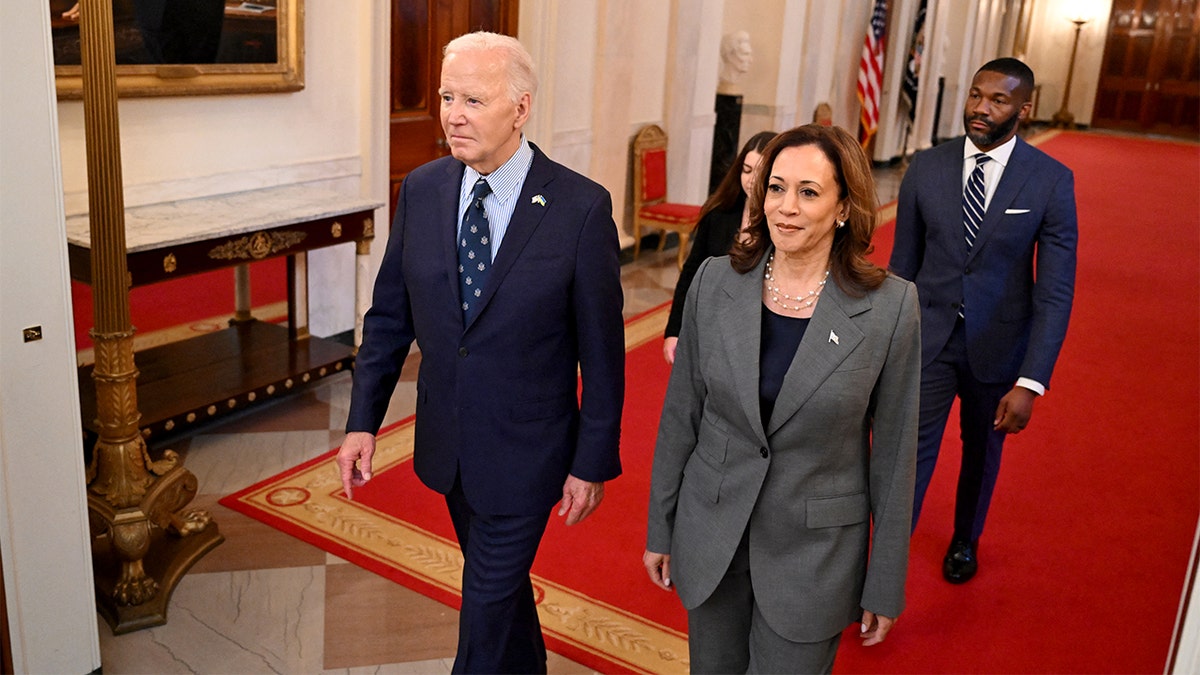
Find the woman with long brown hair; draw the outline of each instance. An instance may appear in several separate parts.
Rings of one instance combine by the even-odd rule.
[[[750,199],[750,227],[729,255],[701,263],[687,296],[676,355],[659,429],[653,465],[645,568],[656,586],[676,590],[688,611],[691,672],[830,672],[843,629],[854,622],[865,646],[883,641],[903,607],[913,491],[920,365],[919,314],[915,287],[866,260],[876,219],[876,196],[868,160],[856,140],[840,128],[809,125],[781,133],[765,147]]]

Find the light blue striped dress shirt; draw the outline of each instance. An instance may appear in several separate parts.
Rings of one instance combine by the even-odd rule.
[[[490,249],[493,262],[501,245],[522,188],[533,160],[533,152],[526,138],[522,135],[521,144],[512,157],[496,170],[484,177],[492,190],[484,200],[484,206],[491,234]],[[461,225],[466,210],[472,199],[473,186],[482,175],[467,165],[461,184],[457,223]]]

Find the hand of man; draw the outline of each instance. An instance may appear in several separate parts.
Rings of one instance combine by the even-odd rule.
[[[1016,434],[1027,426],[1032,415],[1033,407],[1037,394],[1028,388],[1021,386],[1016,386],[1001,399],[998,406],[994,423],[994,428],[1005,433]]]
[[[860,637],[863,638],[863,646],[871,646],[883,642],[887,635],[894,625],[896,620],[882,615],[878,615],[868,610],[864,610],[862,618]]]
[[[668,337],[664,339],[663,352],[665,360],[670,364],[673,365],[675,360],[675,355],[679,338],[677,337]]]
[[[569,526],[581,522],[595,510],[603,499],[604,491],[604,483],[584,481],[569,474],[563,486],[563,495],[557,515],[561,516],[566,515],[565,523]]]
[[[657,553],[646,550],[643,556],[643,564],[653,583],[657,586],[665,590],[671,591],[670,568],[670,554],[665,554]]]
[[[372,434],[365,432],[349,432],[344,440],[335,460],[338,467],[345,495],[349,499],[353,499],[353,488],[365,485],[372,477],[372,460],[376,447],[376,437]]]

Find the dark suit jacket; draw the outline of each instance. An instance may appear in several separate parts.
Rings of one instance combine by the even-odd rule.
[[[466,327],[460,305],[456,247],[458,199],[464,164],[448,156],[411,171],[402,186],[386,252],[375,285],[373,305],[365,317],[363,343],[357,356],[347,431],[377,432],[413,339],[422,353],[417,385],[414,467],[422,481],[437,492],[448,493],[458,473],[469,504],[479,513],[526,515],[545,513],[560,499],[567,473],[586,481],[605,481],[619,476],[618,439],[624,387],[624,342],[618,241],[609,194],[603,187],[554,162],[534,146],[534,159],[482,296],[483,308]]]
[[[973,372],[981,381],[1002,383],[1026,376],[1047,386],[1066,332],[1072,303],[1076,262],[1077,223],[1072,171],[1019,138],[983,219],[975,245],[967,252],[961,204],[964,141],[961,137],[917,154],[902,180],[897,209],[895,241],[889,268],[896,274],[916,283],[921,301],[923,364],[929,364],[944,348],[959,313],[964,310],[968,358]]]
[[[903,610],[913,499],[920,373],[917,295],[912,284],[892,276],[864,297],[851,297],[832,282],[826,286],[788,370],[768,424],[761,420],[759,392],[763,261],[752,271],[739,275],[724,256],[703,263],[690,289],[655,448],[648,519],[647,550],[671,555],[671,576],[685,608],[692,609],[708,599],[723,577],[744,534],[749,531],[750,565],[756,603],[772,630],[792,641],[825,641],[862,617],[862,608],[894,618]]]
[[[665,337],[678,337],[680,328],[687,291],[701,263],[710,257],[727,255],[741,226],[741,217],[745,202],[742,198],[732,210],[712,210],[699,221],[692,237],[692,247],[680,273],[673,296],[673,300],[665,330]]]

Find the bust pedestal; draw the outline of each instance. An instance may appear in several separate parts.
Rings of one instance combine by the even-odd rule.
[[[714,126],[709,186],[708,191],[710,195],[715,190],[737,156],[743,100],[741,95],[717,93],[715,103],[716,120]]]

